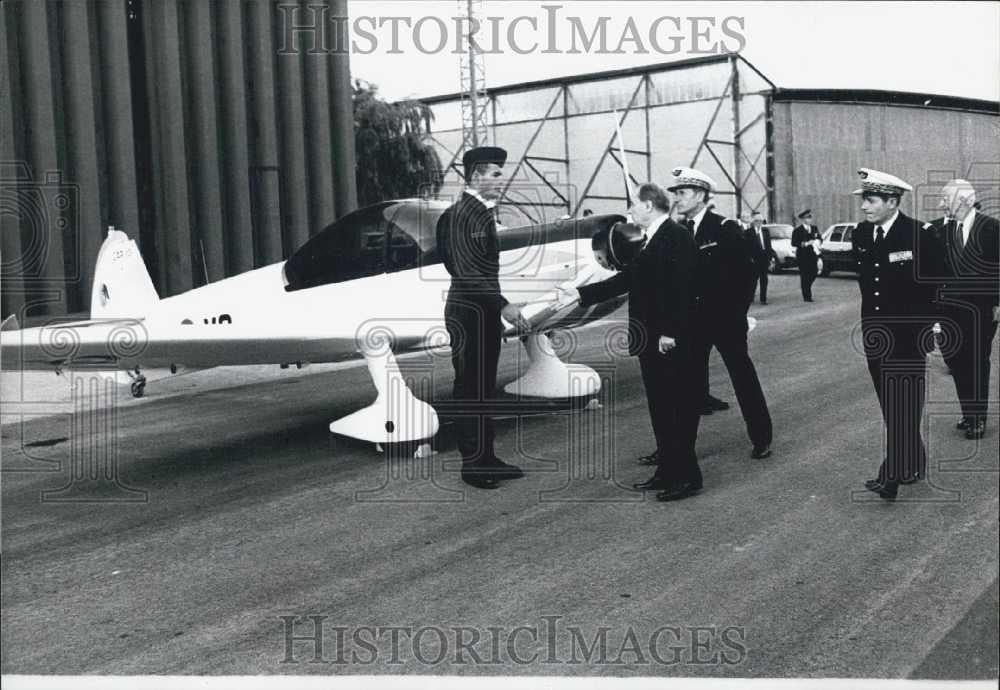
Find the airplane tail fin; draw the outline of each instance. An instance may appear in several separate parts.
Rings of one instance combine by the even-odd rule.
[[[98,254],[91,297],[91,318],[144,317],[159,299],[136,243],[123,232],[111,228]]]

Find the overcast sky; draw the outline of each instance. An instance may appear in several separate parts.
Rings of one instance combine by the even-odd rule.
[[[891,3],[841,2],[694,3],[544,0],[532,3],[506,0],[486,0],[483,16],[502,18],[486,23],[483,41],[493,48],[492,33],[497,33],[496,54],[486,55],[487,87],[545,78],[685,59],[727,48],[736,49],[779,87],[820,88],[867,88],[906,91],[1000,100],[1000,3],[947,2]],[[351,75],[377,84],[387,99],[436,95],[459,91],[459,56],[454,53],[459,2],[349,0],[353,42]],[[587,50],[580,30],[595,39]],[[607,39],[600,51],[601,26]]]

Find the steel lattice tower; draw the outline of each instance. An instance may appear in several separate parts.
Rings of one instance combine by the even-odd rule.
[[[485,68],[485,59],[477,36],[485,0],[458,0],[459,15],[467,18],[464,27],[465,48],[460,61],[460,89],[463,95],[461,103],[462,115],[463,150],[487,143],[487,111],[488,97],[486,91]]]

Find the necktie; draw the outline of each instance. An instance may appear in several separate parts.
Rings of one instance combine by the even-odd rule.
[[[956,239],[956,244],[960,249],[964,249],[964,234],[961,222],[956,219],[953,222],[955,223],[955,227],[954,231]]]
[[[884,235],[885,235],[883,227],[880,225],[876,225],[876,231],[875,246],[878,247],[884,239]]]
[[[687,227],[690,231],[694,232],[694,220],[689,218],[685,222],[685,223]]]

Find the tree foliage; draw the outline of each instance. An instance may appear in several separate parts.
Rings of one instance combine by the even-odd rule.
[[[353,93],[353,107],[357,164],[356,177],[359,204],[364,206],[384,200],[417,196],[436,195],[442,184],[442,165],[439,157],[428,139],[433,114],[428,106],[416,100],[406,100],[394,103],[387,102],[378,95],[378,86],[355,79]]]

